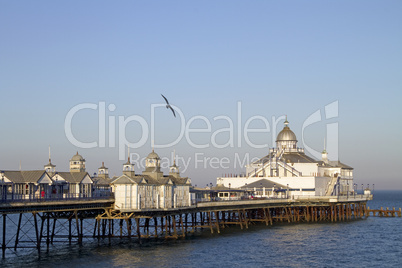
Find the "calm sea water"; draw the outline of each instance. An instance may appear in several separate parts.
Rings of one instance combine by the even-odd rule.
[[[85,241],[83,246],[74,245],[69,247],[64,244],[53,246],[49,253],[43,252],[40,260],[34,250],[31,254],[8,255],[7,259],[0,261],[1,266],[38,267],[147,267],[153,266],[162,267],[244,267],[248,266],[265,267],[396,267],[402,267],[402,218],[388,218],[370,217],[366,219],[339,223],[320,223],[284,224],[267,227],[263,225],[252,226],[247,230],[242,230],[238,227],[227,228],[220,234],[211,234],[207,229],[192,237],[177,240],[144,242],[141,246],[134,241],[121,240],[116,239],[111,245],[103,244],[99,246],[97,242]],[[402,191],[376,191],[374,200],[369,202],[370,208],[389,207],[402,207]]]

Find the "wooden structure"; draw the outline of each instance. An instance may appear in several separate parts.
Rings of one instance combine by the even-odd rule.
[[[387,207],[385,211],[382,206],[380,209],[371,209],[367,208],[367,216],[370,216],[370,213],[372,213],[372,216],[385,217],[394,217],[398,216],[400,217],[402,216],[402,212],[400,207],[399,210],[396,210],[394,206],[392,210],[391,210]]]
[[[2,256],[5,257],[8,250],[16,250],[22,248],[36,248],[39,256],[44,247],[47,251],[54,242],[75,243],[82,244],[84,239],[92,239],[109,242],[114,238],[136,239],[141,244],[143,239],[158,238],[167,239],[185,237],[203,229],[208,229],[212,233],[220,233],[223,229],[233,226],[242,229],[247,229],[250,225],[259,224],[272,225],[276,223],[297,223],[338,222],[364,218],[368,216],[368,210],[366,206],[367,199],[336,200],[332,199],[315,198],[300,200],[283,199],[259,200],[246,200],[211,202],[205,202],[186,207],[163,209],[148,209],[128,211],[120,211],[115,209],[113,197],[95,200],[65,200],[57,202],[53,201],[37,203],[15,203],[1,204],[0,209],[2,216],[0,223],[2,234],[1,240]]]

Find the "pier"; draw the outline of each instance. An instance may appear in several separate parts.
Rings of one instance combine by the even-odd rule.
[[[85,239],[110,242],[117,238],[135,239],[141,244],[143,239],[176,239],[194,234],[197,230],[206,229],[213,233],[219,233],[225,228],[232,227],[246,230],[250,225],[263,224],[268,226],[278,223],[298,223],[337,222],[368,218],[370,211],[365,204],[372,196],[357,195],[352,197],[334,196],[305,197],[285,199],[239,200],[200,202],[186,207],[159,209],[153,209],[115,210],[113,196],[104,197],[62,200],[30,201],[22,202],[18,200],[0,203],[2,236],[1,240],[2,256],[6,256],[7,251],[15,251],[19,249],[35,249],[39,257],[43,250],[49,251],[50,247],[56,243],[77,243],[81,245]]]
[[[226,228],[248,229],[251,225],[262,224],[266,225],[327,222],[332,223],[363,219],[371,216],[390,217],[401,216],[401,210],[390,209],[370,210],[367,206],[367,201],[372,200],[372,193],[368,184],[358,195],[357,185],[353,180],[353,168],[339,161],[330,161],[324,147],[321,160],[316,160],[306,155],[303,148],[297,148],[297,138],[290,129],[286,120],[282,131],[277,135],[276,148],[270,149],[269,154],[246,166],[246,176],[224,176],[217,178],[215,188],[211,182],[204,189],[193,186],[190,178],[181,176],[174,159],[167,175],[161,169],[161,159],[154,150],[145,158],[145,170],[137,174],[128,154],[120,176],[109,177],[108,169],[103,162],[97,173],[92,176],[86,171],[86,161],[78,152],[70,158],[70,170],[66,172],[57,172],[51,161],[49,150],[49,163],[44,166],[44,170],[8,170],[0,172],[1,189],[0,194],[0,230],[2,234],[0,238],[3,259],[10,252],[26,249],[35,250],[39,257],[43,251],[48,252],[54,244],[76,244],[83,245],[85,241],[96,241],[100,243],[111,243],[112,239],[132,239],[141,244],[146,239],[180,239],[204,230],[214,233],[220,233]]]
[[[367,208],[367,216],[370,216],[370,213],[372,216],[383,217],[397,217],[395,216],[401,217],[402,215],[402,209],[396,210],[394,206],[390,211],[388,207],[384,210],[382,206],[380,209],[373,209]]]

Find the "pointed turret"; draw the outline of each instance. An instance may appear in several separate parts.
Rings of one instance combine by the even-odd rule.
[[[98,169],[98,176],[107,179],[105,178],[109,178],[108,172],[108,168],[106,166],[105,168],[104,162],[102,162],[102,166],[99,168]]]
[[[129,177],[134,177],[135,175],[134,163],[133,165],[130,160],[130,156],[129,147],[128,149],[128,158],[127,162],[123,164],[123,174]]]
[[[51,176],[53,176],[55,173],[55,169],[56,165],[54,165],[51,163],[51,159],[50,146],[49,147],[49,163],[46,165],[44,165],[44,170]]]
[[[324,140],[324,148],[322,152],[322,161],[326,164],[328,164],[329,160],[328,159],[328,154],[326,150],[325,139]]]
[[[176,164],[176,156],[174,151],[174,157],[173,164],[174,165],[170,166],[169,173],[169,175],[173,176],[177,178],[180,177],[179,168]]]

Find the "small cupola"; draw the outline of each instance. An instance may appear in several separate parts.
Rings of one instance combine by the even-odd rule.
[[[123,174],[127,176],[132,178],[133,176],[134,178],[135,174],[134,164],[131,163],[130,156],[128,156],[128,158],[127,162],[123,164]]]
[[[145,170],[142,174],[150,176],[154,179],[158,180],[163,177],[163,172],[161,172],[160,165],[160,159],[157,153],[153,152],[155,151],[153,149],[152,151],[147,157],[145,163]]]
[[[157,153],[153,152],[155,151],[153,149],[152,152],[147,156],[145,166],[146,164],[146,171],[149,172],[160,172],[160,159]]]
[[[53,176],[55,173],[55,169],[56,165],[53,165],[51,162],[50,147],[49,145],[49,163],[45,165],[44,166],[44,170],[51,176]]]
[[[170,166],[169,171],[169,175],[176,177],[180,177],[179,168],[176,164],[176,163],[175,159],[172,166]]]
[[[104,162],[102,162],[102,166],[98,168],[98,176],[101,177],[105,178],[109,178],[108,169],[109,168],[105,167]]]
[[[55,175],[55,169],[56,165],[54,165],[51,163],[51,159],[49,159],[49,163],[46,165],[44,165],[44,169],[51,177],[54,173]]]
[[[78,150],[77,153],[71,158],[70,163],[70,172],[84,172],[86,171],[85,164],[85,160],[79,153],[78,155]]]

